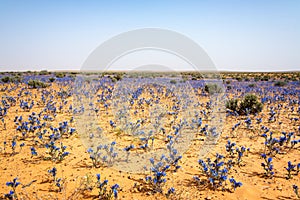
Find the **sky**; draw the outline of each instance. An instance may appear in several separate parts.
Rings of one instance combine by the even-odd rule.
[[[156,0],[146,1],[136,0],[128,1],[122,0],[98,1],[94,0],[86,1],[58,1],[54,0],[44,1],[31,1],[0,0],[0,71],[23,70],[79,70],[87,58],[100,44],[121,33],[142,28],[158,28],[172,30],[184,35],[193,40],[202,47],[214,63],[218,70],[247,71],[265,71],[300,70],[300,0],[254,0],[248,1],[226,0],[222,1],[208,0],[188,1],[180,0]],[[188,64],[172,55],[160,54],[153,51],[144,51],[137,55],[127,55],[113,64],[119,69],[128,69],[134,65],[136,67],[150,64],[167,65],[171,68],[175,66],[182,70],[187,69]]]

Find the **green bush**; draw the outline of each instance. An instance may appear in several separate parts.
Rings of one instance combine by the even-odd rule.
[[[108,75],[107,77],[111,79],[112,83],[113,81],[114,83],[123,79],[123,74],[121,73],[117,73],[113,75]]]
[[[2,77],[1,80],[3,83],[7,83],[12,81],[12,78],[8,76],[4,76],[6,77]]]
[[[226,108],[231,110],[234,111],[238,111],[238,99],[231,99],[227,101],[226,104]]]
[[[15,82],[15,83],[19,82],[19,84],[22,80],[22,77],[18,75],[16,75],[12,77],[10,76],[6,76],[1,78],[1,81],[4,83]]]
[[[281,87],[287,85],[287,82],[281,81],[277,81],[274,85],[274,86]]]
[[[175,80],[170,80],[171,85],[172,84],[176,84],[178,82]]]
[[[206,84],[204,90],[210,94],[219,93],[221,93],[223,90],[221,86],[217,84],[213,84],[209,83],[210,84]]]
[[[248,87],[255,87],[257,85],[253,83],[251,84],[249,84]]]
[[[260,101],[259,103],[257,96],[253,94],[247,94],[242,100],[240,103],[239,108],[239,113],[243,115],[248,114],[246,113],[253,114],[254,114],[262,111],[263,105]]]
[[[239,101],[238,99],[231,99],[226,102],[226,108],[237,112],[241,115],[251,114],[255,114],[261,112],[263,108],[263,104],[260,102],[258,100],[257,96],[253,94],[246,94],[244,98]]]
[[[16,83],[20,83],[22,81],[22,77],[18,75],[17,75],[13,77],[13,81]]]
[[[61,72],[56,72],[55,75],[57,78],[63,78],[67,75],[65,73]]]
[[[48,84],[45,83],[41,81],[37,80],[32,80],[32,79],[28,81],[28,86],[31,88],[44,88],[48,87]]]
[[[39,73],[39,75],[47,75],[51,73],[46,70],[41,70]]]
[[[75,74],[69,74],[69,77],[73,79],[75,79],[77,75]]]
[[[256,82],[260,80],[260,77],[259,76],[255,76],[254,81],[255,79],[255,83]]]
[[[266,75],[262,77],[261,80],[262,81],[269,81],[270,77],[271,76]]]
[[[54,77],[50,77],[49,80],[50,82],[54,82],[55,80],[55,78]]]
[[[122,80],[123,76],[123,74],[122,73],[118,73],[118,74],[114,76],[117,81],[118,81]]]
[[[240,82],[243,80],[241,77],[236,77],[236,79],[239,83]]]
[[[111,81],[114,83],[118,82],[116,81],[118,80],[114,77],[110,77]]]

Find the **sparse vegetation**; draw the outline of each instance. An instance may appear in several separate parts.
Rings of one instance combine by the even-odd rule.
[[[32,79],[27,82],[29,83],[27,83],[30,88],[44,88],[48,87],[48,84],[45,83],[39,80],[32,80]]]
[[[253,198],[277,198],[293,199],[299,196],[298,187],[300,179],[299,147],[300,143],[299,130],[299,83],[290,81],[300,76],[296,73],[222,73],[223,83],[227,89],[222,95],[207,95],[222,92],[224,87],[211,79],[219,75],[186,72],[173,74],[151,72],[117,73],[112,72],[102,73],[90,72],[78,75],[80,85],[74,90],[74,80],[69,77],[78,73],[67,72],[64,77],[57,78],[55,72],[41,72],[0,72],[0,91],[2,99],[0,105],[0,184],[0,199],[29,199],[33,196],[39,199],[170,199],[235,199],[244,192],[246,198],[250,191]],[[215,99],[220,97],[220,103],[226,102],[226,111],[217,106]],[[284,82],[284,86],[273,87],[278,82]],[[184,134],[190,134],[191,141],[185,139]],[[270,81],[253,80],[268,77]],[[112,82],[122,79],[123,85]],[[221,136],[217,125],[221,125]],[[208,80],[198,80],[208,76]],[[213,149],[213,141],[218,146]],[[82,141],[88,145],[82,147]],[[188,84],[180,84],[185,80]],[[18,76],[21,83],[17,83]]]

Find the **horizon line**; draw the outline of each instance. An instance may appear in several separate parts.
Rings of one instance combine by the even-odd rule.
[[[117,72],[123,72],[127,73],[134,72],[132,73],[141,72],[148,72],[164,73],[168,73],[172,72],[176,73],[185,72],[206,72],[204,73],[210,72],[229,73],[285,73],[300,72],[300,68],[299,70],[267,70],[263,71],[251,70],[204,70],[200,71],[196,70],[178,70],[170,71],[172,70],[166,71],[162,71],[156,70],[158,71],[152,70],[98,70],[100,71],[94,70],[64,70],[66,69],[58,70],[52,70],[42,69],[40,70],[9,70],[5,71],[0,70],[0,73],[4,73],[19,72],[23,73],[38,72],[46,71],[47,72],[62,72],[69,73],[73,72],[80,73],[92,73]]]

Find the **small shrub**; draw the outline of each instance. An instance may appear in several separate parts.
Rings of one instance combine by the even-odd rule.
[[[255,114],[262,111],[263,105],[260,101],[259,103],[257,96],[253,94],[247,94],[243,99],[239,101],[238,99],[231,99],[226,102],[226,108],[230,110],[235,111],[239,114],[242,115],[251,114]]]
[[[13,81],[16,83],[20,83],[22,81],[22,77],[18,75],[17,75],[13,77]]]
[[[257,96],[253,94],[247,94],[240,103],[239,108],[239,113],[244,115],[249,113],[250,114],[255,114],[262,111],[263,106],[261,102],[259,102]]]
[[[263,76],[261,79],[261,81],[269,81],[269,79],[270,77],[266,75],[267,76]]]
[[[176,84],[178,82],[175,80],[170,80],[171,85],[172,84]]]
[[[123,74],[122,73],[119,73],[113,77],[118,81],[122,80],[123,76]]]
[[[55,75],[57,78],[63,78],[67,75],[65,73],[61,72],[56,72]]]
[[[226,108],[232,110],[233,111],[237,111],[238,109],[238,99],[231,99],[227,101],[226,104]]]
[[[113,83],[117,82],[117,79],[114,77],[109,77]]]
[[[55,78],[54,77],[50,77],[49,80],[50,82],[54,82],[55,80]]]
[[[278,81],[274,83],[274,86],[281,87],[288,85],[287,84],[287,82],[282,81]]]
[[[41,70],[39,73],[39,75],[47,75],[51,73],[46,70]]]
[[[1,80],[3,83],[7,83],[12,81],[12,78],[8,76],[4,76],[6,77],[2,77]]]
[[[204,90],[210,94],[219,93],[221,93],[223,90],[221,86],[217,84],[212,84],[208,83],[210,84],[206,84]]]
[[[242,78],[240,77],[236,77],[236,80],[240,82],[241,80],[242,82]]]
[[[32,79],[28,81],[28,86],[31,88],[44,88],[48,87],[48,84],[45,83],[41,81],[37,80],[32,80]]]

